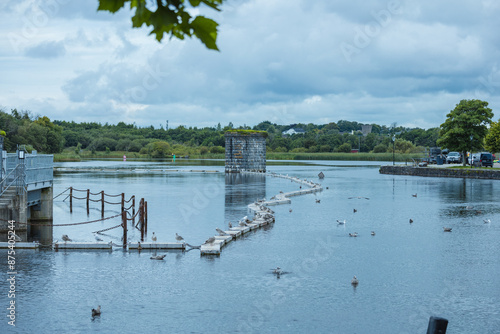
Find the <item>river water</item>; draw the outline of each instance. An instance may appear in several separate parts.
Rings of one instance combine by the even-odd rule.
[[[150,260],[153,251],[88,251],[16,250],[16,327],[7,324],[8,284],[5,278],[0,282],[2,317],[0,332],[25,333],[341,333],[425,333],[430,315],[448,318],[448,333],[498,333],[500,326],[500,214],[498,181],[430,178],[378,174],[381,163],[373,162],[268,162],[268,171],[322,182],[323,192],[292,198],[292,204],[274,207],[276,219],[275,225],[249,233],[226,246],[219,257],[201,257],[199,250],[159,252],[167,255],[163,261]],[[179,161],[173,162],[92,161],[56,164],[60,167],[86,169],[55,173],[54,196],[71,187],[110,194],[125,193],[126,200],[133,195],[148,202],[148,240],[154,230],[159,242],[174,242],[177,232],[191,245],[198,245],[215,233],[215,228],[222,228],[248,214],[247,205],[256,199],[298,189],[299,185],[284,179],[263,176],[225,175],[221,161]],[[65,193],[54,200],[54,224],[85,222],[101,218],[100,204],[92,203],[88,217],[84,200],[74,200],[72,215]],[[94,241],[92,232],[120,224],[119,217],[96,223],[53,228],[55,240],[66,234],[75,241]],[[121,244],[121,227],[105,233],[101,238]],[[1,250],[0,269],[7,278],[7,250]],[[117,215],[120,206],[106,204],[105,217]],[[136,241],[141,237],[139,231],[129,226],[128,240]],[[287,272],[278,279],[270,271],[278,265]],[[90,310],[101,304],[102,316],[92,319]],[[356,289],[349,283],[354,274],[360,279]],[[320,181],[317,176],[321,170],[326,177]],[[336,219],[346,220],[346,225],[338,225]],[[451,233],[443,232],[444,226],[453,228]],[[348,237],[358,231],[358,238]]]

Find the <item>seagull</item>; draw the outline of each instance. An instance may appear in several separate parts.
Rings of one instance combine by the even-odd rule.
[[[163,260],[166,256],[166,254],[162,254],[164,255],[151,256],[150,259],[155,260]]]
[[[101,307],[100,305],[96,308],[98,309],[93,309],[91,310],[92,316],[93,317],[102,315],[101,314]]]
[[[222,230],[218,228],[216,228],[216,230],[219,234],[221,236],[227,236],[228,234]]]
[[[357,232],[353,232],[355,233],[349,233],[349,236],[352,237],[357,237],[358,236]]]
[[[359,281],[355,275],[354,276],[351,281],[351,283],[353,286],[357,286],[359,283]]]
[[[465,207],[467,208],[465,209],[470,210],[474,208],[474,206],[473,205],[469,205]]]
[[[283,274],[283,272],[280,267],[275,267],[277,268],[273,269],[272,273],[278,276],[276,277],[279,278],[280,278],[281,274]]]
[[[487,219],[483,220],[485,224],[489,223],[492,221],[490,219]]]
[[[69,235],[64,235],[66,234],[62,235],[62,237],[63,241],[67,242],[68,241],[73,241],[67,236]]]
[[[413,219],[410,218],[409,221],[410,224],[413,223]]]
[[[14,236],[16,242],[21,242],[22,240],[18,235],[11,231],[10,232],[9,234]]]
[[[353,213],[356,213],[357,211],[357,209],[353,209]]]
[[[413,194],[412,193],[412,197],[417,197],[417,193]]]
[[[375,231],[371,231],[371,235],[374,236],[375,236]]]
[[[213,244],[215,240],[215,237],[211,237],[207,239],[205,243],[208,244]]]
[[[100,236],[95,235],[95,237],[96,241],[100,242],[104,240],[99,237]]]
[[[156,243],[157,239],[157,235],[156,237],[155,232],[153,232],[152,237],[151,236],[152,241]]]
[[[347,222],[344,220],[343,221],[337,220],[337,222],[339,225],[343,225]]]
[[[316,203],[320,203],[320,199],[316,199]]]
[[[240,227],[244,227],[248,225],[243,221],[240,221],[239,224]]]
[[[289,212],[291,213],[293,211],[290,207]]]
[[[452,230],[452,228],[448,227],[443,227],[444,232],[451,232]]]
[[[184,241],[184,238],[176,233],[176,237],[175,237],[177,241],[181,242]]]

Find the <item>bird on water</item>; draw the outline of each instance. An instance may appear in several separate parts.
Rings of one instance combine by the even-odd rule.
[[[69,238],[67,234],[66,236],[65,233],[62,237],[63,241],[68,242],[68,241],[72,241],[73,240]]]
[[[161,255],[151,256],[150,259],[155,260],[163,260],[166,256],[166,254]]]
[[[413,219],[410,218],[409,221],[410,224],[413,223]]]
[[[96,308],[98,309],[93,309],[91,310],[92,316],[93,317],[100,316],[101,314],[101,307],[100,305]]]
[[[443,227],[444,232],[451,232],[452,230],[452,228],[448,227]]]
[[[352,280],[351,279],[351,283],[353,286],[357,286],[359,283],[359,281],[355,275],[354,276]]]
[[[231,222],[229,222],[228,225],[229,228],[232,228],[233,226]]]

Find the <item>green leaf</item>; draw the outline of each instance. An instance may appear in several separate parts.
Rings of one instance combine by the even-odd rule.
[[[97,10],[100,11],[111,11],[109,12],[114,13],[116,12],[123,7],[124,7],[126,1],[129,1],[127,0],[99,0],[99,5]]]
[[[152,12],[145,7],[145,2],[141,1],[136,4],[136,10],[135,14],[132,18],[133,27],[138,28],[136,27],[141,27],[143,24],[150,25],[150,20]],[[132,3],[131,6],[132,8]]]
[[[219,51],[216,44],[217,34],[217,30],[218,24],[214,21],[205,17],[201,16],[197,16],[191,24],[194,32],[195,36],[198,37],[205,46],[210,49]]]

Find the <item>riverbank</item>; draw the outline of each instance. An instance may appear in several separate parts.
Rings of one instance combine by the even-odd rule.
[[[484,168],[445,168],[436,166],[422,167],[418,167],[398,165],[389,165],[385,166],[381,166],[380,171],[379,169],[380,174],[401,175],[432,177],[466,178],[479,179],[489,179],[500,180],[500,170],[496,169],[483,167]]]

